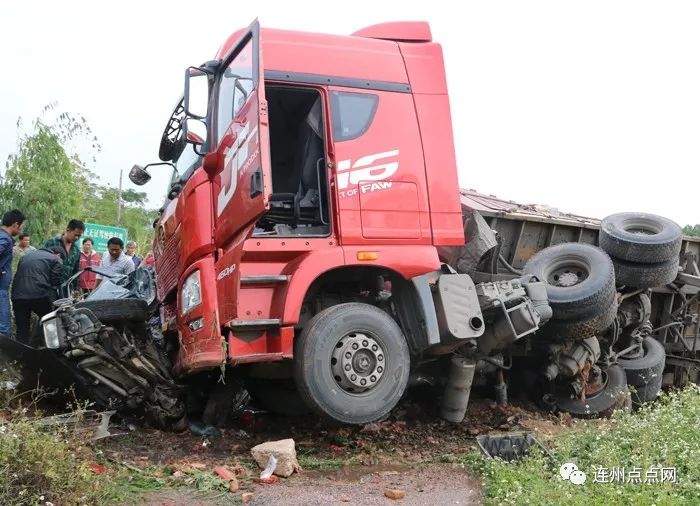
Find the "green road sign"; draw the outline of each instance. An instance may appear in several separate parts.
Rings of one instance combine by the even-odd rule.
[[[81,246],[82,248],[82,238],[91,238],[93,241],[93,249],[101,254],[107,252],[107,243],[110,238],[115,237],[119,237],[126,245],[128,232],[127,229],[99,224],[85,223],[85,231],[80,241]]]

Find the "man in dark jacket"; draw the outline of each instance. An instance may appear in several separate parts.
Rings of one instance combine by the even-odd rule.
[[[17,331],[17,340],[29,345],[41,344],[34,342],[39,333],[35,331],[34,336],[30,336],[31,316],[32,312],[41,318],[53,310],[52,304],[57,296],[57,288],[61,285],[63,266],[63,252],[61,248],[56,247],[49,249],[43,248],[25,254],[19,262],[12,286],[12,299]]]
[[[73,219],[68,222],[65,234],[48,239],[44,244],[44,248],[52,248],[57,247],[61,249],[63,257],[63,264],[62,281],[67,281],[72,275],[77,273],[79,269],[80,251],[79,240],[85,229],[85,225],[81,220]]]

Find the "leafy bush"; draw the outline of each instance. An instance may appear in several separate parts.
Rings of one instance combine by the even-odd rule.
[[[48,431],[40,428],[27,418],[0,425],[0,504],[6,505],[33,504],[94,504],[104,497],[105,491],[98,476],[93,473],[86,463],[80,461],[80,451],[85,449],[64,430]]]
[[[509,463],[496,459],[487,459],[475,453],[467,455],[464,461],[467,466],[484,476],[484,495],[487,504],[559,504],[588,506],[618,504],[679,504],[696,505],[700,503],[700,431],[697,426],[700,419],[700,390],[694,385],[682,391],[663,395],[655,404],[646,406],[632,415],[617,413],[611,421],[591,422],[566,430],[553,439],[554,459],[533,451],[528,457],[519,462]],[[558,467],[567,462],[572,462],[588,476],[583,485],[577,485],[561,478]],[[676,482],[662,481],[660,472],[657,482],[647,482],[647,471],[653,466],[676,469]],[[604,476],[601,469],[609,471],[624,468],[626,473],[624,481],[616,479],[611,482],[596,482]],[[629,480],[629,471],[639,468],[641,479],[639,484]]]

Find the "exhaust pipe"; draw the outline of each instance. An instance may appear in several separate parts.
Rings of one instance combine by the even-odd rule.
[[[470,392],[474,376],[476,365],[475,361],[464,357],[454,356],[451,360],[447,384],[445,388],[441,407],[440,416],[445,420],[454,423],[460,423],[464,419],[469,401]]]

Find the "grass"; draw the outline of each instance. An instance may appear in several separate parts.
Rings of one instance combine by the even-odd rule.
[[[582,424],[562,432],[550,441],[553,446],[553,459],[534,451],[526,458],[516,463],[509,463],[496,459],[488,459],[476,453],[468,454],[464,459],[465,467],[483,476],[485,504],[565,504],[569,506],[583,505],[588,506],[617,504],[654,505],[679,504],[696,505],[700,503],[700,389],[692,385],[682,391],[665,394],[655,404],[644,407],[632,415],[618,413],[608,422]],[[653,466],[676,468],[676,483],[669,482],[645,483],[646,473]],[[558,468],[566,462],[572,462],[587,475],[584,485],[576,485],[561,478]],[[625,468],[625,481],[596,482],[596,476],[603,478],[601,468],[610,471],[614,468]],[[629,471],[639,468],[642,483],[629,482]]]

